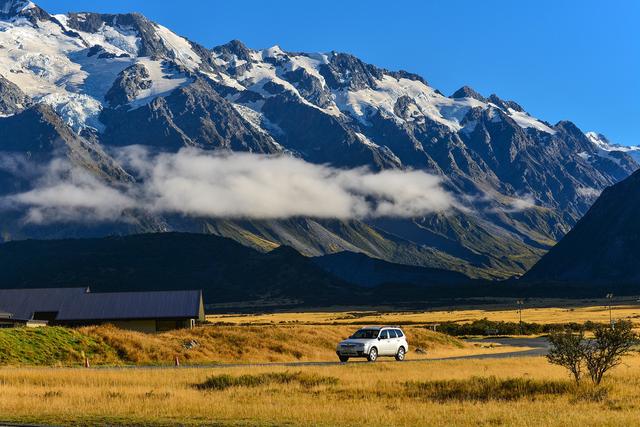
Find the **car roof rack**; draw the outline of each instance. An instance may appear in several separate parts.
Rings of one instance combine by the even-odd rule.
[[[401,326],[397,325],[365,325],[367,326],[362,326],[361,329],[377,329],[394,328],[401,329]]]

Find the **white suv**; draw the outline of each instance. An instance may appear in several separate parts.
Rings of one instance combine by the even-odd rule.
[[[382,327],[366,327],[359,330],[348,339],[339,343],[336,349],[336,352],[341,362],[347,362],[350,357],[366,357],[369,361],[374,362],[380,356],[390,356],[394,357],[399,361],[404,360],[409,348],[405,335],[399,327],[386,326]]]

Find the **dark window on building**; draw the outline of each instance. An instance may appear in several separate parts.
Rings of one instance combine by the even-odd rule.
[[[34,312],[33,315],[33,320],[39,320],[51,322],[56,320],[58,313],[57,311],[52,311],[50,312]]]

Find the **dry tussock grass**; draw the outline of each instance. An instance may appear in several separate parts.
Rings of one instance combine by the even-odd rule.
[[[179,330],[156,334],[147,334],[105,326],[81,328],[80,332],[104,343],[114,349],[124,363],[147,364],[170,364],[177,355],[183,363],[198,363],[324,361],[336,359],[335,350],[336,344],[353,333],[357,328],[350,326],[274,325],[264,326],[203,326],[188,330]],[[458,339],[417,327],[404,328],[412,348],[418,346],[434,354],[440,355],[450,351],[467,353],[473,349]],[[190,346],[193,341],[196,345]]]
[[[369,424],[395,426],[474,426],[493,425],[550,426],[561,425],[602,426],[637,425],[640,402],[637,391],[640,384],[640,357],[626,359],[607,381],[608,394],[595,399],[558,389],[571,382],[562,369],[548,365],[543,358],[531,358],[496,360],[466,360],[405,363],[384,363],[300,368],[298,373],[288,373],[285,368],[147,369],[132,371],[126,369],[94,370],[68,369],[0,369],[0,420],[58,424],[99,425],[114,424],[165,425],[328,425],[359,426]],[[456,389],[483,388],[468,385],[473,377],[494,378],[494,386],[501,389],[505,381],[515,381],[531,392],[513,398],[501,400],[472,398],[458,399],[442,399],[427,393],[417,393],[408,384],[433,384],[440,381],[444,390]],[[212,391],[202,391],[193,386],[220,374],[239,379],[242,375],[270,377],[304,375],[310,378],[338,378],[337,382],[324,382],[308,387],[296,380],[264,382],[256,386],[234,386]]]

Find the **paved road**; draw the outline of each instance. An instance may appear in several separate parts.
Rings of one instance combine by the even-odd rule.
[[[539,356],[544,356],[549,353],[550,345],[547,339],[543,337],[538,337],[534,338],[497,338],[469,339],[464,341],[471,343],[479,343],[488,344],[495,343],[501,345],[516,347],[530,348],[530,350],[525,350],[521,351],[483,355],[462,356],[461,358],[483,359],[490,358],[518,357]]]

